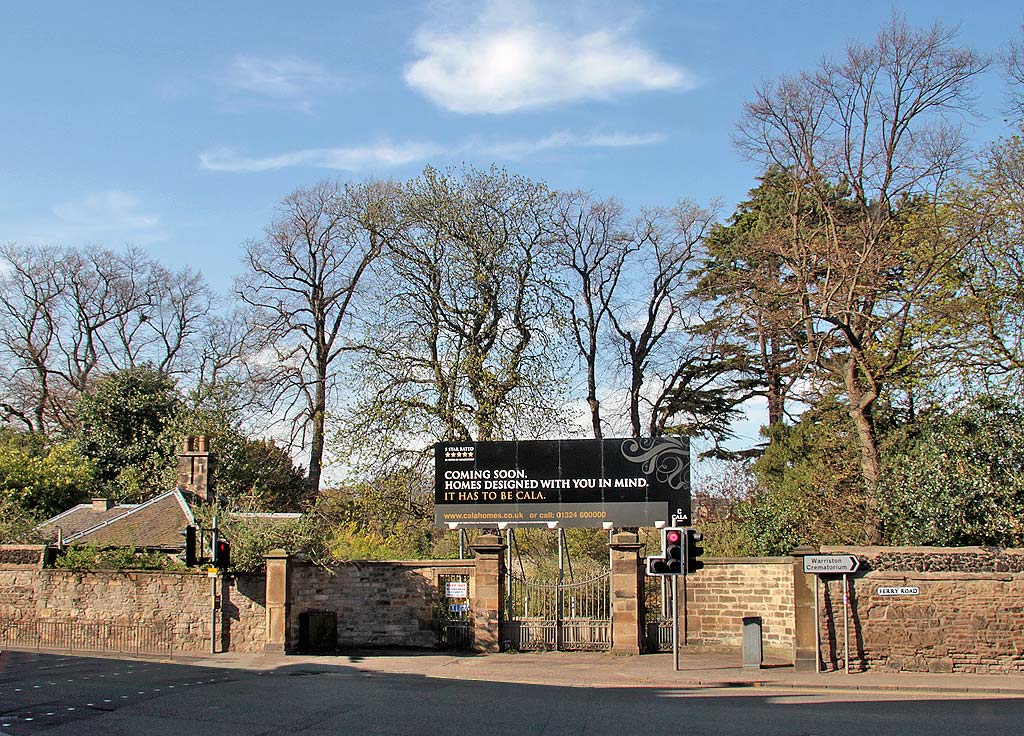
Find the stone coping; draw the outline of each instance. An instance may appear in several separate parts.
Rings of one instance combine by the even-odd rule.
[[[784,557],[712,557],[703,559],[706,567],[721,565],[759,565],[763,564],[772,565],[792,565],[795,559],[789,555]]]
[[[310,561],[291,558],[290,564],[321,568],[327,571],[335,568],[373,566],[382,566],[412,568],[448,568],[459,569],[475,567],[476,561],[472,559],[454,560],[357,560],[338,562],[327,568]]]
[[[868,546],[835,545],[821,547],[821,554],[842,553],[852,554],[865,557],[870,557],[882,554],[936,554],[945,555],[968,554],[989,554],[1024,555],[1024,548],[1004,548],[977,546],[951,547],[917,546]]]
[[[1018,581],[1024,579],[1024,573],[1002,572],[955,572],[951,571],[927,572],[881,570],[879,571],[870,571],[862,575],[854,573],[852,577],[857,580],[869,580],[873,581],[888,580],[946,581],[972,581],[981,580]]]

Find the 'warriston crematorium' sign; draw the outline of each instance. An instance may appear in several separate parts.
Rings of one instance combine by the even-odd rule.
[[[654,526],[657,521],[669,522],[673,513],[690,514],[689,446],[686,437],[646,439],[556,440],[465,443],[440,443],[435,446],[435,523],[440,526],[460,524],[536,524],[556,522],[563,527]]]

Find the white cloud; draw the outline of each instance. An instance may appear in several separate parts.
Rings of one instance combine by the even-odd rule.
[[[206,170],[237,173],[252,173],[301,166],[347,171],[361,171],[379,167],[386,168],[422,161],[439,153],[440,149],[431,144],[412,142],[399,143],[382,142],[368,146],[307,149],[262,157],[249,157],[241,155],[232,149],[222,148],[205,152],[200,155],[200,167]]]
[[[144,204],[140,198],[117,189],[88,193],[73,199],[64,200],[51,204],[47,211],[20,221],[0,222],[0,227],[9,240],[24,244],[62,244],[105,243],[111,245],[127,242],[144,245],[165,241],[169,237],[162,225],[161,217]]]
[[[233,95],[262,98],[293,105],[305,110],[310,108],[316,95],[332,92],[344,86],[344,79],[329,72],[321,65],[295,56],[265,57],[238,55],[233,58],[226,69],[218,78],[219,83]]]
[[[103,228],[111,230],[144,230],[156,227],[161,220],[157,215],[140,211],[141,202],[138,198],[118,190],[111,190],[101,192],[91,193],[75,199],[53,204],[50,209],[54,215],[67,225],[88,229]]]
[[[578,33],[558,26],[551,20],[537,20],[531,7],[516,9],[493,2],[474,22],[456,30],[435,30],[434,25],[420,27],[413,41],[421,57],[405,69],[405,82],[440,106],[458,113],[501,113],[558,103],[611,98],[628,93],[651,90],[690,89],[699,83],[694,73],[660,59],[619,31],[605,27]]]
[[[260,157],[245,156],[230,148],[215,148],[199,155],[200,168],[212,171],[236,173],[254,173],[301,166],[354,172],[382,168],[390,168],[427,161],[431,159],[458,156],[481,156],[511,160],[520,160],[537,153],[565,148],[621,148],[655,144],[666,140],[666,135],[658,133],[599,132],[580,134],[562,130],[540,138],[499,141],[476,139],[452,145],[416,141],[398,142],[384,141],[364,146],[305,149]]]
[[[562,130],[538,139],[523,139],[479,145],[479,152],[491,154],[496,157],[514,160],[521,159],[533,154],[551,150],[567,148],[620,148],[650,145],[665,141],[667,138],[664,134],[655,132],[638,134],[618,132],[579,134]]]

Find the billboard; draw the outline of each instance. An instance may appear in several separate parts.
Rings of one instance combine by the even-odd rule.
[[[558,523],[560,527],[654,526],[659,522],[670,522],[674,513],[690,514],[690,476],[688,438],[664,437],[591,440],[550,440],[450,443],[435,444],[435,522],[436,526]]]

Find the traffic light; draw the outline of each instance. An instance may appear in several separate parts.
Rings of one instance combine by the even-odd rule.
[[[197,561],[196,550],[196,528],[190,525],[179,531],[179,534],[184,537],[184,549],[178,556],[188,567],[195,566]]]
[[[685,541],[684,536],[684,529],[675,527],[667,527],[662,529],[662,556],[653,559],[649,564],[649,572],[653,575],[683,575],[683,565],[682,561]]]
[[[699,559],[705,550],[700,544],[704,538],[702,534],[693,528],[687,528],[685,531],[686,542],[685,563],[687,573],[693,573],[704,567],[704,563]]]
[[[214,550],[213,565],[218,568],[223,569],[230,567],[230,543],[226,540],[222,539],[218,539]]]

